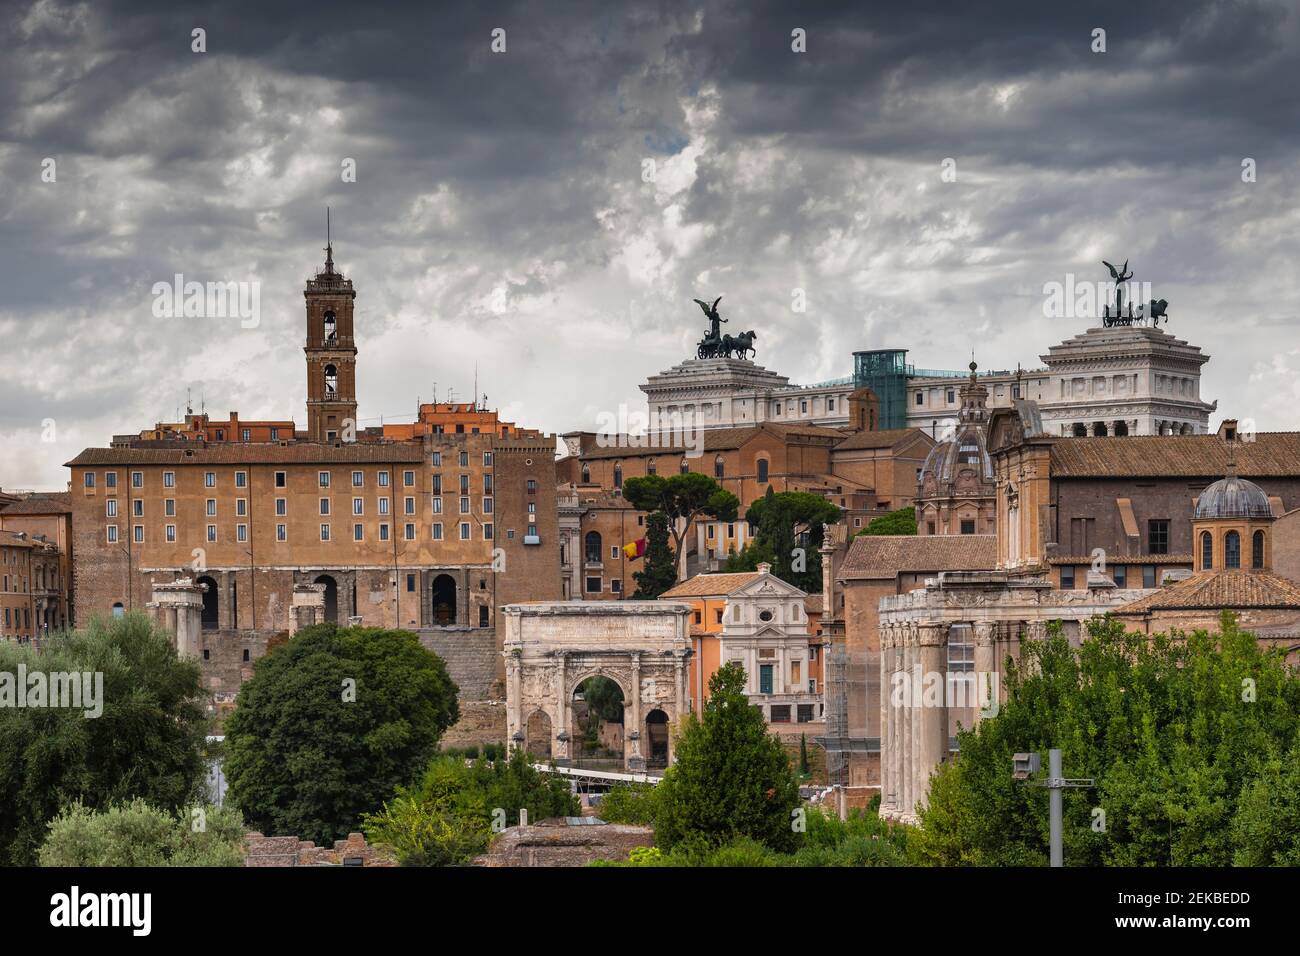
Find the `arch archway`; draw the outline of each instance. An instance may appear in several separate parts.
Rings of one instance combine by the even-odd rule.
[[[1073,437],[1087,437],[1087,426],[1081,423],[1076,423],[1073,427]]]
[[[1106,423],[1101,421],[1094,423],[1093,430],[1093,437],[1108,437],[1109,433]]]
[[[647,768],[663,768],[668,765],[669,755],[669,743],[668,716],[662,709],[654,708],[645,717],[645,752]]]
[[[207,576],[197,578],[196,583],[204,586],[202,597],[201,626],[204,630],[216,629],[219,625],[219,618],[217,584],[214,578]]]
[[[548,758],[552,757],[552,722],[550,716],[544,710],[538,709],[531,714],[527,721],[525,731],[525,752],[533,757]]]
[[[439,574],[434,579],[431,586],[431,611],[434,624],[438,626],[445,626],[457,624],[457,590],[455,580],[448,574]]]
[[[1120,420],[1122,421],[1115,421],[1113,435],[1120,437],[1128,436],[1129,432],[1127,422]]]
[[[313,583],[325,585],[324,604],[324,621],[337,624],[339,620],[338,603],[338,586],[336,580],[331,575],[319,575]]]
[[[112,606],[112,617],[123,617],[125,614],[125,608],[122,602],[115,602]]]
[[[623,689],[617,681],[600,674],[594,674],[580,680],[572,691],[569,702],[570,725],[568,729],[572,743],[572,756],[576,765],[618,770],[622,768],[624,761],[624,729],[625,697]]]

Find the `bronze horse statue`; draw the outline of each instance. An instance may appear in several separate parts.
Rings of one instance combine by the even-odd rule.
[[[722,336],[721,349],[722,357],[730,357],[731,353],[735,352],[737,358],[746,359],[752,351],[756,356],[756,351],[751,343],[757,338],[756,331],[749,330],[734,336],[729,334]]]

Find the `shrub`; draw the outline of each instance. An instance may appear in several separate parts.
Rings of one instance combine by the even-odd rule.
[[[138,799],[97,812],[79,802],[70,805],[50,822],[47,837],[37,853],[41,867],[180,867],[241,866],[243,860],[242,819],[237,810],[207,805],[173,813],[148,805],[144,800]]]

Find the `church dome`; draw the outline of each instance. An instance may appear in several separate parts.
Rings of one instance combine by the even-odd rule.
[[[987,451],[984,430],[980,425],[968,424],[960,425],[952,438],[941,441],[930,450],[922,468],[922,480],[932,476],[936,485],[946,490],[963,471],[973,471],[976,481],[993,481],[993,471],[991,459]]]
[[[1264,491],[1253,482],[1232,474],[1208,486],[1198,497],[1195,512],[1195,519],[1273,517],[1272,508]]]

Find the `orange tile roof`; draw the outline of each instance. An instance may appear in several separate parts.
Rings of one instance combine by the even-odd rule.
[[[918,573],[965,570],[992,570],[997,560],[995,535],[858,535],[853,540],[839,573],[839,580],[894,578],[898,573]]]
[[[865,450],[894,448],[911,439],[920,438],[929,439],[924,432],[916,428],[903,428],[886,430],[860,432],[851,434],[835,448],[836,451],[855,450]]]
[[[1162,588],[1155,593],[1118,608],[1114,613],[1121,615],[1138,615],[1160,610],[1197,610],[1259,608],[1292,608],[1300,610],[1300,586],[1269,571],[1268,570],[1215,570],[1198,572],[1179,582]]]
[[[1236,473],[1247,478],[1300,476],[1300,431],[1254,434],[1253,440],[1234,443],[1231,447],[1215,434],[1168,436],[1085,437],[1062,439],[1051,447],[1052,478],[1131,477],[1178,477],[1218,479],[1228,471],[1230,451],[1236,455]]]
[[[71,497],[69,492],[38,492],[8,504],[0,503],[0,510],[7,516],[61,514],[71,513]]]
[[[759,572],[721,573],[711,573],[699,574],[677,585],[660,595],[661,599],[688,597],[703,597],[724,596],[759,577]]]

